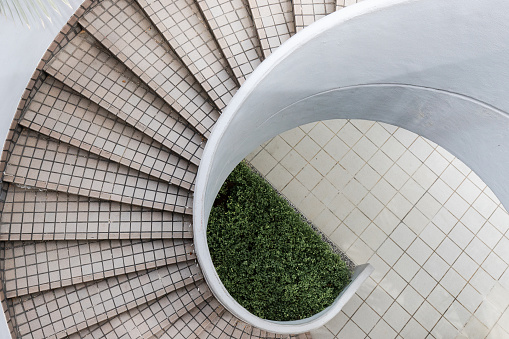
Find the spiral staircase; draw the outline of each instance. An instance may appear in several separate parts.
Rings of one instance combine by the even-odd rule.
[[[225,0],[87,0],[65,26],[47,51],[34,74],[19,105],[2,155],[1,274],[2,303],[12,336],[26,338],[150,338],[269,338],[288,337],[262,331],[239,320],[221,306],[212,294],[202,276],[193,248],[192,213],[194,183],[203,150],[214,124],[238,88],[256,67],[283,42],[313,21],[346,5],[344,1],[316,0]],[[310,338],[309,332],[289,337]]]

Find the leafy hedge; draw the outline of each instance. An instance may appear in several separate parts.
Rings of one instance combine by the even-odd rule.
[[[208,244],[214,265],[219,276],[228,291],[241,305],[252,313],[264,319],[286,321],[307,318],[319,312],[331,304],[340,292],[350,281],[351,274],[345,263],[330,248],[271,186],[256,174],[244,163],[240,163],[226,180],[217,196],[210,215],[207,231]]]

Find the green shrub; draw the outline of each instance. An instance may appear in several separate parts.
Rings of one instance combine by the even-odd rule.
[[[207,231],[208,244],[214,265],[219,276],[231,296],[252,313],[264,319],[283,321],[296,320],[309,317],[321,311],[332,303],[339,293],[350,281],[351,274],[347,266],[311,228],[289,204],[273,190],[271,186],[250,169],[246,164],[240,163],[226,180],[217,196],[210,215]]]

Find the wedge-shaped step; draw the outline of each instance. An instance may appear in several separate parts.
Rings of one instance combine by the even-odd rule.
[[[10,242],[5,245],[4,277],[6,296],[9,298],[90,281],[102,279],[116,275],[125,274],[137,271],[150,269],[175,263],[195,259],[191,240],[175,239],[167,239],[163,240],[114,240],[90,241],[60,241],[38,242]]]
[[[285,335],[267,332],[247,324],[233,316],[231,313],[225,310],[225,311],[205,328],[198,336],[201,339],[226,339],[230,338],[249,339],[262,339],[274,338],[297,339],[304,339],[311,338],[310,334],[308,333],[296,335]]]
[[[30,103],[20,122],[21,125],[67,143],[142,172],[188,189],[192,189],[198,167],[186,160],[195,158],[195,162],[200,161],[193,154],[180,147],[177,143],[182,138],[179,133],[169,132],[167,140],[167,145],[173,142],[172,151],[186,158],[184,159],[173,153],[167,148],[143,133],[128,125],[96,104],[78,94],[71,89],[54,78],[47,77]],[[196,146],[187,140],[186,146],[191,146],[191,151],[196,152]]]
[[[285,41],[295,34],[295,23],[292,0],[248,0],[260,41],[261,47],[266,58],[279,47]]]
[[[13,184],[9,184],[1,216],[0,233],[0,240],[18,241],[23,240],[63,240],[132,239],[192,238],[192,216],[151,209],[109,201],[45,190],[22,188]]]
[[[224,109],[238,88],[237,80],[213,35],[210,31],[195,1],[191,0],[139,0],[137,1],[160,31],[176,53],[182,60],[207,92],[220,110]]]
[[[4,181],[30,186],[103,199],[116,201],[124,203],[182,213],[191,214],[192,200],[190,191],[177,186],[153,179],[147,175],[114,162],[100,158],[96,155],[25,129],[19,137],[7,164],[4,176]]]
[[[248,0],[233,0],[229,1],[207,0],[198,0],[199,5],[210,27],[240,84],[242,84],[247,78],[261,62],[263,58],[262,52],[254,23],[249,10]]]
[[[310,333],[309,332],[298,334],[285,335],[273,333],[270,333],[263,331],[262,332],[261,338],[266,339],[276,338],[279,339],[279,338],[284,339],[312,339],[312,337]],[[253,329],[252,333],[257,333],[256,329]],[[251,338],[259,338],[256,336],[251,336]]]
[[[339,10],[350,5],[363,1],[361,0],[336,0],[336,10]]]
[[[205,282],[202,281],[185,286],[158,299],[139,306],[112,318],[105,322],[90,327],[81,331],[70,337],[73,339],[81,338],[85,339],[100,338],[121,338],[125,339],[132,338],[149,338],[163,326],[173,323],[186,314],[190,312],[205,300],[211,298],[212,296]]]
[[[174,52],[169,48],[164,38],[147,18],[141,8],[132,0],[124,0],[118,3],[119,7],[110,9],[112,13],[119,11],[117,15],[112,16],[108,11],[113,2],[98,2],[80,21],[86,30],[91,34],[126,66],[131,70],[145,83],[184,117],[203,116],[209,116],[201,128],[209,131],[208,120],[217,120],[219,113],[214,106],[209,103],[210,98],[199,83]]]
[[[85,31],[81,32],[62,48],[58,53],[43,69],[50,74],[76,91],[138,129],[170,148],[174,141],[170,144],[164,142],[171,132],[176,132],[190,142],[196,144],[196,151],[187,150],[200,159],[202,150],[200,146],[201,138],[195,131],[188,126],[186,120],[201,133],[206,136],[219,115],[212,107],[194,94],[187,96],[181,96],[180,90],[168,86],[167,90],[173,90],[190,110],[182,109],[177,102],[169,100],[173,104],[173,108],[144,83],[137,76]],[[210,107],[210,111],[203,112],[200,107]],[[180,146],[184,148],[185,144],[183,139]]]
[[[203,339],[222,338],[220,339],[233,338],[262,338],[269,337],[266,332],[248,325],[234,317],[230,312],[224,310],[223,314],[208,326],[200,333],[199,338]]]
[[[190,0],[174,0],[150,1],[150,5],[144,0],[138,1],[145,12],[149,14],[151,20],[161,32],[162,36],[154,28],[146,29],[152,26],[134,0],[125,0],[119,1],[103,0],[84,16],[80,21],[95,37],[99,33],[106,41],[116,47],[120,52],[125,54],[133,63],[138,64],[136,57],[143,53],[140,49],[148,49],[151,54],[143,55],[146,60],[143,66],[153,59],[152,53],[156,54],[162,61],[170,61],[171,54],[166,54],[168,49],[164,49],[163,39],[169,43],[172,48],[205,90],[221,111],[230,100],[237,88],[235,80],[228,72],[228,65],[202,18],[196,4]],[[128,12],[129,16],[109,14],[118,12]],[[164,57],[160,58],[160,53],[165,53]],[[122,44],[122,40],[129,45]],[[169,62],[167,67],[172,66]],[[164,69],[160,72],[166,73]]]
[[[336,0],[293,0],[294,9],[295,17],[295,21],[296,31],[298,32],[311,24],[321,18],[336,11]]]
[[[102,280],[56,289],[41,293],[37,293],[7,300],[11,317],[16,320],[14,326],[18,336],[33,338],[61,338],[135,308],[202,279],[199,270],[193,262],[184,262],[144,272],[136,272],[125,275],[117,276]]]
[[[299,335],[294,335],[290,336],[290,338],[297,339],[312,339],[312,336],[310,332],[305,332],[307,333],[297,334]]]
[[[157,334],[152,338],[175,339],[192,339],[199,338],[199,335],[209,326],[216,321],[223,313],[225,311],[222,305],[214,298],[209,298],[188,313],[184,315],[169,327]]]

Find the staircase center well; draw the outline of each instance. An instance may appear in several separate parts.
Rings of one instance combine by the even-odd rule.
[[[509,145],[507,134],[509,121],[502,111],[484,102],[497,101],[487,87],[483,89],[474,80],[476,69],[496,68],[503,62],[500,52],[482,56],[484,63],[479,60],[465,64],[465,56],[449,52],[464,45],[456,37],[465,35],[463,25],[450,27],[451,15],[464,15],[465,24],[473,17],[478,17],[479,8],[471,4],[460,14],[453,11],[460,3],[412,2],[398,1],[384,4],[376,10],[364,2],[339,16],[334,14],[311,26],[282,46],[256,70],[237,93],[218,121],[205,149],[197,177],[194,204],[193,226],[197,255],[206,278],[215,294],[222,293],[220,282],[208,268],[211,263],[206,245],[205,232],[210,207],[223,181],[236,164],[259,145],[280,133],[306,123],[332,119],[363,119],[383,122],[404,128],[427,138],[451,152],[481,177],[507,207],[509,203],[509,184],[504,168],[509,161],[509,154],[502,145]],[[392,25],[380,36],[365,34],[361,27],[382,26],[398,18],[398,25]],[[440,6],[434,27],[429,27],[419,14]],[[452,29],[456,31],[437,42],[434,37]],[[337,60],[352,60],[357,56],[348,69]],[[366,55],[366,46],[372,46],[369,56],[377,56],[376,60]],[[232,301],[221,299],[227,308]],[[482,25],[488,35],[490,25]],[[421,47],[424,43],[428,47],[424,52]],[[409,31],[402,35],[402,27]],[[486,50],[494,47],[487,44]],[[487,100],[474,99],[480,96]],[[448,69],[450,64],[458,66]]]

